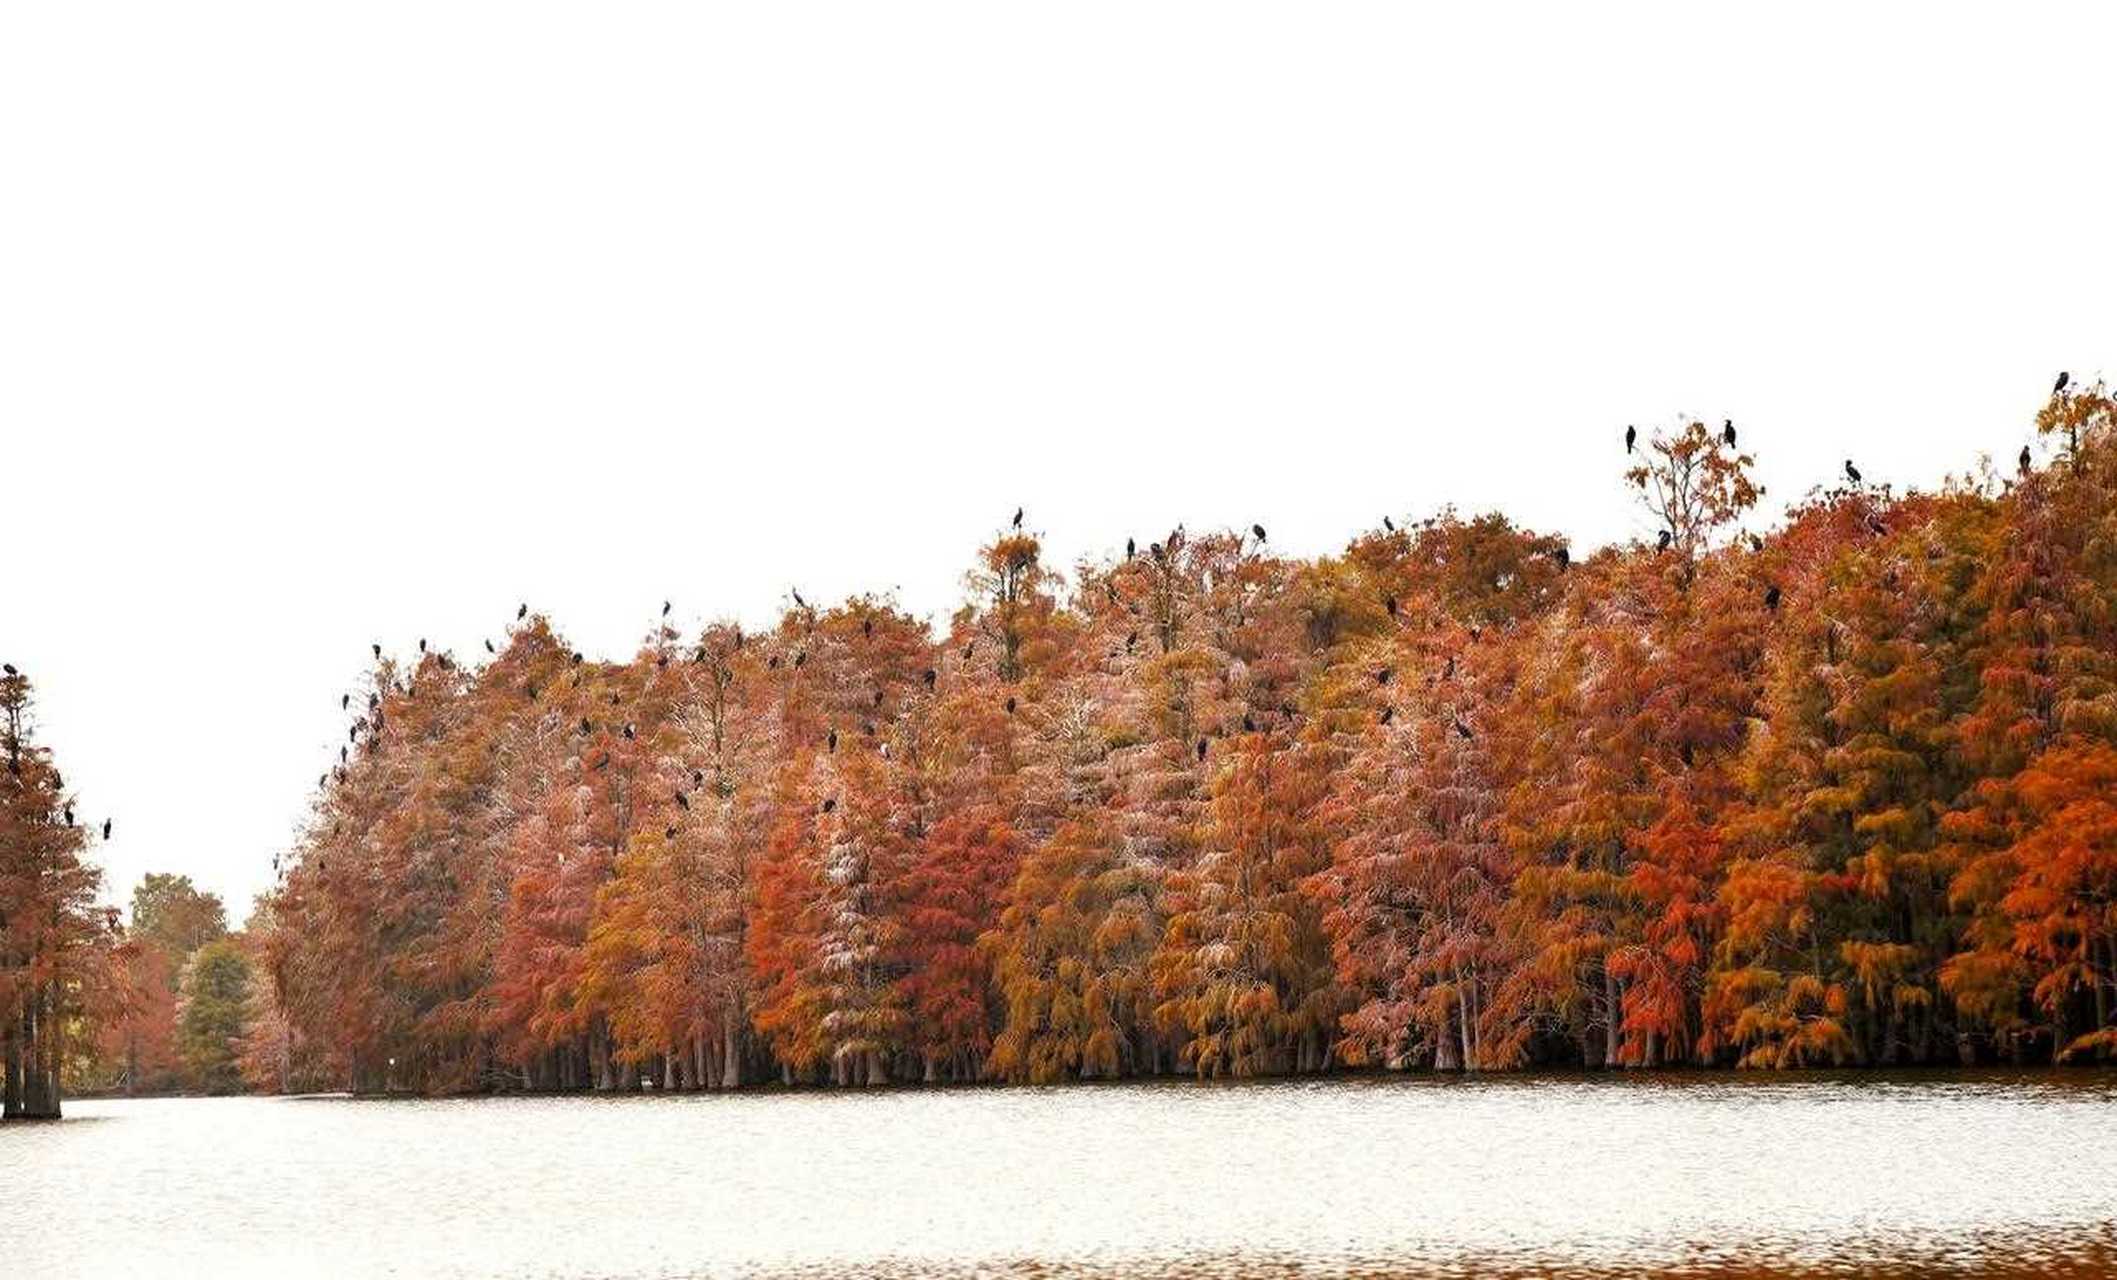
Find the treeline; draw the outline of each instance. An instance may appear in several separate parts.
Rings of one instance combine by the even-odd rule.
[[[1858,1065],[2101,1059],[2117,1044],[2117,445],[2102,387],[2054,395],[2036,422],[2056,456],[1900,496],[1859,479],[1810,495],[1768,536],[1740,527],[1760,495],[1732,429],[1697,425],[1623,444],[1626,491],[1653,519],[1651,540],[1583,555],[1497,515],[1385,524],[1313,562],[1274,555],[1263,531],[1170,534],[1059,577],[1019,520],[976,555],[962,608],[939,636],[884,597],[790,606],[769,629],[654,627],[630,662],[590,661],[527,609],[477,667],[427,649],[405,662],[377,650],[302,841],[286,855],[255,944],[263,1003],[245,1052],[279,1081],[427,1091],[727,1086],[759,1081],[1016,1080],[1318,1072],[1342,1064],[1466,1071],[1549,1065]]]
[[[114,1021],[124,1006],[124,985],[118,976],[122,946],[116,912],[96,904],[102,875],[84,856],[93,832],[76,818],[76,802],[48,749],[35,742],[32,687],[29,677],[9,663],[0,666],[0,753],[6,768],[0,776],[0,1119],[50,1119],[61,1115],[62,1080],[71,1074],[84,1025],[91,1020]]]

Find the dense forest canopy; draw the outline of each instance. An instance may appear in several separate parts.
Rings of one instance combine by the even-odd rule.
[[[1771,1067],[2106,1059],[2117,1036],[2117,409],[2101,385],[2057,390],[2036,420],[2046,453],[1904,495],[1865,483],[1854,460],[1768,532],[1747,527],[1762,496],[1734,423],[1613,436],[1613,496],[1640,504],[1656,536],[1587,555],[1498,515],[1385,522],[1314,561],[1275,555],[1265,528],[1166,532],[1060,574],[1020,514],[974,556],[962,606],[939,635],[884,596],[789,604],[769,628],[652,626],[629,661],[589,659],[525,603],[474,665],[442,651],[374,655],[303,832],[238,945],[187,933],[205,1012],[173,1033],[201,1070],[261,1087],[456,1090],[735,1086],[749,1082],[1046,1081],[1170,1073],[1241,1076],[1363,1066],[1485,1071],[1534,1065]],[[224,1041],[228,1062],[200,1059],[199,1037]]]

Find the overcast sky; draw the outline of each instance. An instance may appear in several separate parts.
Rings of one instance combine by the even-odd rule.
[[[629,654],[666,595],[687,624],[727,613],[762,626],[794,584],[812,599],[894,587],[915,612],[944,613],[975,546],[1022,503],[1062,564],[1168,528],[1266,522],[1279,549],[1312,555],[1391,514],[1496,507],[1588,546],[1642,532],[1618,482],[1623,425],[1734,417],[1780,507],[1855,457],[1869,478],[1909,486],[2018,449],[2057,369],[2092,378],[2117,356],[2109,6],[1954,22],[1928,8],[1772,7],[1731,19],[1695,6],[1635,11],[1336,5],[818,5],[100,4],[14,4],[0,20],[0,653],[38,681],[44,731],[91,819],[118,819],[102,857],[120,898],[147,869],[186,871],[243,915],[344,733],[337,702],[365,668],[370,640],[407,652],[422,635],[469,658],[526,598],[592,653]]]

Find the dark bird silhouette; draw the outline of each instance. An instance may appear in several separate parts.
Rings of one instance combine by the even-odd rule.
[[[872,618],[864,618],[862,623],[863,637],[871,639],[873,631],[873,623]]]
[[[1570,568],[1570,552],[1568,548],[1561,546],[1554,551],[1554,559],[1562,571]]]
[[[1126,652],[1131,652],[1135,649],[1139,636],[1138,630],[1134,630],[1128,634],[1125,645]]]
[[[877,707],[881,706],[884,698],[884,691],[880,689],[876,689],[873,695],[873,705]]]
[[[807,608],[806,603],[798,589],[793,589],[791,592],[792,597],[798,607]]]
[[[633,740],[636,736],[636,729],[634,724],[628,722],[624,727],[623,732],[623,736],[628,740]]]
[[[484,640],[484,646],[489,655],[496,652],[493,642],[489,639]]]
[[[1243,718],[1243,727],[1245,732],[1254,733],[1256,730],[1256,725],[1253,716],[1246,713]]]
[[[1469,740],[1473,737],[1472,730],[1458,718],[1452,718],[1452,727],[1461,740]]]
[[[374,643],[370,646],[375,659],[379,660],[381,653],[381,647],[378,643]]]
[[[2069,381],[2069,372],[2061,371],[2058,375],[2054,384],[2053,391],[2054,395],[2063,393],[2068,385]]]
[[[1858,486],[1862,481],[1862,475],[1851,459],[1847,459],[1844,464],[1844,471],[1850,482]]]
[[[570,660],[573,665],[578,666],[584,662],[584,655],[578,650],[570,652]]]
[[[525,619],[527,611],[527,605],[526,602],[519,604],[517,615],[517,621]]]
[[[0,664],[0,670],[4,670],[5,675],[12,677],[19,675],[18,669],[11,663]]]
[[[687,794],[681,791],[674,792],[674,799],[679,808],[685,811],[689,811],[690,807],[690,803]]]
[[[703,770],[694,770],[692,775],[695,786],[702,786],[703,782]]]
[[[341,763],[346,763],[348,759],[348,748],[342,745],[341,750]]]
[[[1658,539],[1658,549],[1665,552],[1672,546],[1673,536],[1669,530],[1664,529],[1659,532]]]
[[[588,718],[583,717],[580,723],[580,732],[584,735],[592,733],[592,724]]]
[[[798,669],[804,665],[806,660],[806,655],[805,650],[797,652],[794,662],[794,666]]]
[[[937,679],[937,671],[933,668],[927,668],[923,674],[923,679],[925,684],[928,689],[934,689]]]
[[[1749,534],[1749,542],[1753,552],[1761,553],[1764,549],[1764,543],[1761,537],[1753,533]]]
[[[1396,527],[1392,519],[1385,515],[1382,520],[1385,530],[1392,533],[1396,531]]]
[[[677,833],[677,826],[670,825],[665,828],[665,839],[673,840]]]
[[[1259,523],[1254,523],[1251,527],[1251,531],[1257,541],[1260,543],[1267,541],[1267,533],[1264,527]]]
[[[68,828],[75,826],[75,820],[74,811],[71,805],[67,805],[64,809],[63,813],[65,824]]]
[[[1378,685],[1387,685],[1393,676],[1393,669],[1389,667],[1384,667],[1374,672],[1374,677]]]
[[[828,798],[823,803],[822,808],[822,812],[826,814],[833,812],[836,806],[837,802],[835,798]]]
[[[1730,418],[1724,422],[1722,437],[1726,445],[1730,448],[1734,448],[1736,444],[1737,433]]]
[[[418,642],[418,646],[419,652],[423,654],[427,652],[427,643],[426,639],[422,637]]]
[[[1023,508],[1018,507],[1012,518],[1012,527],[1016,529],[1020,529],[1023,523],[1025,513]]]
[[[672,607],[672,603],[665,599],[662,606],[661,612],[661,616],[665,618],[670,614]]]
[[[1782,596],[1780,586],[1773,584],[1768,586],[1764,596],[1764,601],[1769,611],[1776,611],[1780,604]]]
[[[1011,715],[1015,713],[1017,707],[1017,703],[1015,697],[1009,697],[1005,703],[1005,710],[1007,714]]]
[[[1208,742],[1206,738],[1202,737],[1197,741],[1196,751],[1198,760],[1202,762],[1206,759],[1208,750]]]
[[[1136,542],[1134,538],[1128,537],[1126,544],[1126,558],[1128,561],[1132,559],[1136,556]]]
[[[668,653],[664,653],[658,656],[656,665],[658,669],[666,669],[670,661]]]
[[[965,660],[971,659],[974,654],[976,646],[975,641],[968,642],[962,651],[962,655]]]
[[[1628,425],[1624,436],[1627,454],[1634,453],[1637,436],[1636,426]]]
[[[768,659],[768,669],[775,670],[780,666],[780,659],[778,655],[774,655]]]
[[[2020,472],[2025,476],[2032,470],[2032,454],[2029,446],[2024,445],[2018,459]]]
[[[344,694],[341,698],[341,711],[345,710],[349,708],[350,698],[350,694]]]
[[[827,753],[834,753],[838,742],[838,736],[836,730],[834,729],[829,732],[827,739]]]
[[[1379,716],[1379,724],[1386,726],[1392,722],[1394,714],[1394,707],[1384,707]]]
[[[1394,595],[1386,597],[1385,606],[1388,614],[1391,618],[1395,618],[1399,616],[1399,601]]]

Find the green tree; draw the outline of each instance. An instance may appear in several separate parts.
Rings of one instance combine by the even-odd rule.
[[[184,1066],[194,1086],[211,1093],[239,1092],[243,1085],[238,1067],[239,1041],[244,1032],[251,976],[249,963],[237,939],[223,937],[203,945],[194,954],[182,979],[182,1004],[179,1016],[179,1046]]]

